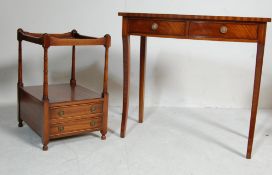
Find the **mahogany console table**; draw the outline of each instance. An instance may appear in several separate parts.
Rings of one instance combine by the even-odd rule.
[[[243,42],[248,42],[257,43],[257,50],[254,85],[251,113],[251,115],[247,151],[246,158],[250,159],[252,150],[256,118],[260,88],[262,69],[265,44],[265,41],[267,22],[271,22],[271,18],[241,17],[217,16],[175,15],[177,14],[158,14],[136,13],[128,13],[120,12],[118,15],[123,17],[122,28],[123,50],[124,81],[123,84],[123,108],[121,128],[121,137],[125,137],[126,126],[127,122],[129,102],[130,65],[130,35],[134,35],[141,36],[140,49],[140,72],[139,105],[139,123],[143,123],[144,107],[144,95],[145,73],[146,49],[147,37],[159,37],[183,39],[204,40],[220,41]]]

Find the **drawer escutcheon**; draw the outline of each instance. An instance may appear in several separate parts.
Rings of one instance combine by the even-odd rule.
[[[64,130],[64,126],[58,126],[58,130],[59,132],[63,132]]]
[[[96,105],[94,105],[90,107],[90,112],[92,113],[96,112],[97,108]]]
[[[90,126],[92,126],[92,127],[96,125],[96,121],[92,120],[91,122],[90,120]]]
[[[58,112],[58,115],[62,117],[64,115],[64,111],[62,110]]]

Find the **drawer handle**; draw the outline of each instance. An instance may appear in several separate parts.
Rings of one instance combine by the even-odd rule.
[[[228,29],[226,26],[221,26],[220,31],[223,35],[224,34],[227,33]]]
[[[155,31],[158,29],[158,24],[157,23],[153,23],[152,26],[152,30]]]
[[[93,127],[96,125],[96,121],[92,120],[94,121],[90,121],[90,126]]]
[[[64,111],[62,110],[58,112],[59,117],[60,116],[63,116],[64,115]]]
[[[91,106],[90,109],[91,113],[92,113],[96,112],[97,108],[95,105],[93,106]]]
[[[59,132],[63,132],[64,130],[64,126],[58,126],[58,130]]]

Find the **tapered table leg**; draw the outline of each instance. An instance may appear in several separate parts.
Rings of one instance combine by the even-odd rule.
[[[143,122],[144,114],[144,98],[145,80],[145,76],[146,58],[146,42],[147,38],[145,36],[141,36],[140,49],[140,72],[139,89],[139,123],[141,123]]]
[[[254,84],[253,95],[251,113],[250,126],[249,131],[248,142],[247,153],[246,158],[249,159],[251,158],[253,143],[255,128],[257,111],[258,107],[258,102],[260,89],[262,70],[263,60],[265,43],[266,25],[267,24],[263,24],[259,26],[258,33],[257,53],[256,60],[255,73]]]
[[[130,36],[128,35],[124,36],[123,37],[123,72],[124,76],[123,85],[123,109],[122,116],[121,129],[121,133],[120,135],[123,139],[125,136],[126,128],[128,115],[129,99],[129,95],[130,77]]]

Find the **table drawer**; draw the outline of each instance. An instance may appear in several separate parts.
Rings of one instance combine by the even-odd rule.
[[[168,35],[181,36],[185,35],[186,27],[186,23],[182,21],[171,21],[157,20],[153,20],[135,19],[130,19],[128,22],[128,29],[129,33],[134,34],[142,34],[161,35]]]
[[[72,121],[63,123],[53,124],[50,127],[50,136],[55,137],[65,135],[70,135],[77,134],[81,132],[88,131],[100,130],[102,126],[102,116],[98,116],[100,117],[92,117],[87,119],[77,120]]]
[[[103,104],[101,103],[88,103],[88,104],[70,105],[65,106],[57,107],[50,108],[50,118],[53,119],[59,119],[69,117],[79,116],[84,115],[95,114],[104,112],[103,111]]]
[[[226,23],[208,22],[201,21],[197,22],[192,22],[190,25],[189,29],[189,33],[190,37],[197,38],[220,38],[235,39],[256,40],[257,38],[257,32],[258,26],[255,24],[244,24],[230,23]]]

